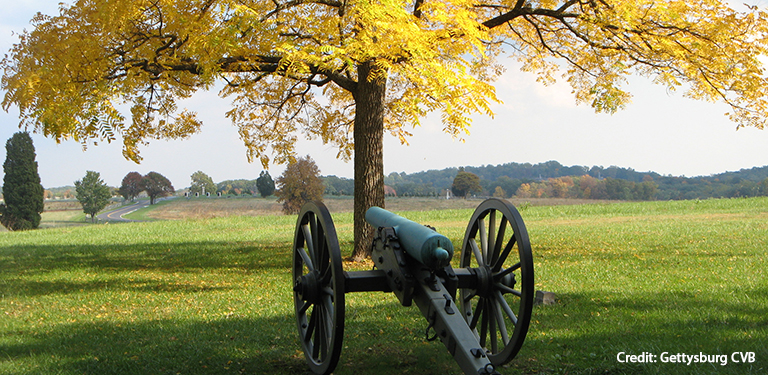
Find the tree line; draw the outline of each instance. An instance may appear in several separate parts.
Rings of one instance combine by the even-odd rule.
[[[252,180],[241,179],[235,180],[226,180],[215,184],[211,178],[201,171],[196,172],[191,176],[192,180],[190,192],[196,194],[204,194],[215,189],[218,194],[244,195],[251,195],[256,196],[257,192],[261,197],[268,197],[274,194],[279,202],[283,203],[283,212],[287,214],[297,214],[305,202],[315,200],[322,201],[323,194],[326,189],[320,176],[320,171],[316,164],[308,154],[307,156],[290,161],[283,174],[274,181],[268,171],[262,171],[258,179]]]
[[[11,230],[30,230],[39,228],[46,195],[54,196],[52,191],[46,191],[41,184],[34,146],[28,132],[17,132],[6,142],[6,159],[3,165],[4,173],[2,189],[3,200],[0,204],[0,224]],[[292,161],[282,176],[277,179],[277,185],[281,187],[276,192],[276,185],[267,171],[262,171],[257,180],[229,180],[215,185],[212,178],[200,170],[192,174],[190,192],[201,194],[226,191],[239,195],[246,192],[254,195],[257,190],[263,198],[276,193],[279,202],[283,202],[283,210],[290,214],[296,213],[305,202],[311,200],[321,200],[324,189],[317,166],[310,156]],[[141,193],[146,193],[153,205],[158,198],[173,194],[175,190],[170,180],[161,174],[153,171],[143,175],[138,172],[130,172],[125,175],[119,188],[110,188],[101,178],[100,173],[93,171],[86,171],[86,175],[81,179],[74,182],[74,194],[71,187],[53,189],[69,197],[74,196],[82,206],[83,212],[95,222],[95,216],[107,206],[116,193],[120,195],[127,201],[135,200]]]
[[[593,199],[622,200],[654,200],[658,185],[650,179],[639,183],[631,181],[611,178],[600,180],[587,175],[573,177],[569,176],[554,178],[538,182],[524,183],[515,191],[515,196],[522,198],[570,198]]]
[[[515,196],[522,198],[574,198],[630,200],[675,199],[698,199],[714,197],[735,197],[768,196],[768,166],[693,178],[668,176],[662,176],[654,172],[637,172],[630,168],[608,167],[563,166],[555,160],[534,165],[513,163],[491,166],[448,168],[438,171],[432,170],[413,174],[393,173],[385,177],[385,190],[387,194],[405,196],[433,196],[449,192],[456,196],[476,194],[505,198]],[[228,180],[215,184],[210,176],[199,170],[192,174],[190,192],[200,194],[212,192],[234,194],[260,194],[263,198],[275,194],[287,214],[297,213],[304,202],[311,200],[322,200],[323,195],[354,195],[354,180],[332,176],[321,177],[319,169],[310,156],[291,161],[284,173],[274,181],[266,170],[256,180]],[[6,142],[6,157],[2,190],[4,200],[0,207],[0,223],[10,230],[36,229],[39,225],[47,192],[40,183],[34,147],[28,132],[18,132]],[[127,200],[133,200],[144,191],[153,205],[157,198],[169,195],[176,191],[166,177],[153,171],[143,176],[137,172],[128,172],[119,189],[109,188],[95,171],[87,171],[83,179],[74,182],[74,197],[83,205],[83,211],[95,222],[95,215],[105,208],[116,191]],[[72,194],[70,187],[63,187],[63,194]]]
[[[671,200],[763,196],[768,194],[768,166],[706,176],[690,177],[664,175],[654,172],[638,172],[631,168],[592,166],[564,166],[555,160],[537,164],[523,163],[511,163],[492,165],[457,167],[426,171],[409,174],[393,172],[383,178],[390,194],[400,196],[444,196],[449,190],[454,195],[464,195],[453,189],[455,180],[462,171],[476,175],[479,180],[479,188],[472,190],[472,194],[483,196],[512,197],[559,197],[597,199],[642,200]],[[350,179],[327,175],[323,180],[326,187],[325,193],[329,195],[352,195],[354,182]]]

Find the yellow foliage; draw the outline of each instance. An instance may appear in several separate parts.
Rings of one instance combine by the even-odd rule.
[[[234,102],[227,115],[238,128],[252,160],[286,162],[293,158],[295,141],[300,133],[337,147],[341,158],[352,157],[357,84],[362,80],[386,84],[384,129],[404,142],[427,112],[440,111],[445,131],[458,138],[468,133],[472,113],[492,115],[491,104],[498,101],[492,82],[503,71],[497,56],[505,53],[523,62],[523,70],[536,73],[540,82],[550,84],[561,77],[571,84],[576,101],[590,104],[596,111],[612,113],[630,102],[631,96],[622,86],[630,74],[645,75],[672,91],[681,87],[690,98],[725,102],[733,108],[729,116],[739,126],[765,127],[768,89],[760,58],[766,54],[766,14],[758,8],[738,13],[719,0],[652,0],[581,2],[569,0],[491,1],[445,0],[426,1],[382,0],[120,0],[108,1],[80,0],[54,16],[36,15],[33,31],[20,33],[20,40],[2,62],[3,107],[19,106],[22,126],[59,140],[72,138],[85,144],[122,138],[126,158],[139,161],[138,147],[152,139],[187,138],[203,126],[192,111],[177,108],[176,102],[222,81],[226,83],[220,94]],[[358,65],[370,64],[374,67],[369,77],[358,77]],[[130,122],[116,108],[130,104]]]

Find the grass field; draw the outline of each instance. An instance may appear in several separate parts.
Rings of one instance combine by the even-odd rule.
[[[262,198],[242,197],[201,197],[199,198],[181,198],[162,201],[157,204],[127,215],[127,218],[144,221],[153,220],[207,219],[218,217],[243,216],[282,215],[282,203],[278,203],[275,197]],[[474,209],[483,200],[477,199],[454,199],[448,200],[432,197],[387,197],[386,202],[387,209],[395,211],[425,211],[455,209]],[[613,203],[617,201],[602,201],[579,199],[538,198],[528,198],[511,201],[519,207],[536,206],[574,205],[589,203]],[[342,197],[326,197],[325,203],[332,213],[353,212],[353,201],[351,197]]]
[[[290,285],[290,249],[296,217],[278,215],[63,227],[27,232],[0,233],[0,374],[299,374],[307,372],[296,336]],[[557,293],[557,305],[535,307],[530,333],[518,357],[500,372],[504,374],[736,374],[765,373],[768,368],[768,285],[765,270],[768,258],[768,198],[552,206],[527,206],[521,211],[530,232],[535,259],[537,288]],[[394,296],[377,293],[348,294],[344,349],[336,374],[456,374],[460,371],[441,344],[423,340],[427,324],[415,307],[402,308]],[[472,209],[402,212],[405,217],[432,225],[459,245]],[[664,352],[726,356],[728,363],[661,363]],[[352,252],[351,213],[333,214],[344,254]],[[656,355],[657,363],[620,363],[618,353]],[[753,353],[754,362],[734,363],[740,353]],[[348,264],[349,268],[368,269],[370,265]]]

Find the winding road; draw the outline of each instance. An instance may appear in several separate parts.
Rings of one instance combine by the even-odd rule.
[[[97,215],[97,218],[101,221],[131,222],[136,220],[134,220],[123,218],[123,215],[125,215],[145,207],[149,205],[149,200],[142,200],[133,204],[126,206],[121,207],[117,209],[104,213]]]

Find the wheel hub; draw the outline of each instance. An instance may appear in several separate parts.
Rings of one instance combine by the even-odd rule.
[[[478,296],[485,298],[489,298],[493,296],[493,293],[497,290],[496,283],[503,285],[513,290],[516,284],[516,279],[514,273],[509,273],[501,277],[495,276],[490,266],[481,266],[483,267],[473,268],[477,277],[477,287],[476,291]]]
[[[321,289],[319,281],[318,283],[319,275],[317,271],[313,271],[296,279],[293,289],[299,299],[314,304],[318,302],[321,294]]]
[[[501,278],[500,281],[501,284],[510,288],[510,289],[514,289],[516,282],[515,274],[513,273],[508,273]]]
[[[475,269],[477,277],[477,295],[484,298],[488,298],[492,296],[494,289],[494,284],[492,272],[491,268],[487,266],[483,266]]]

